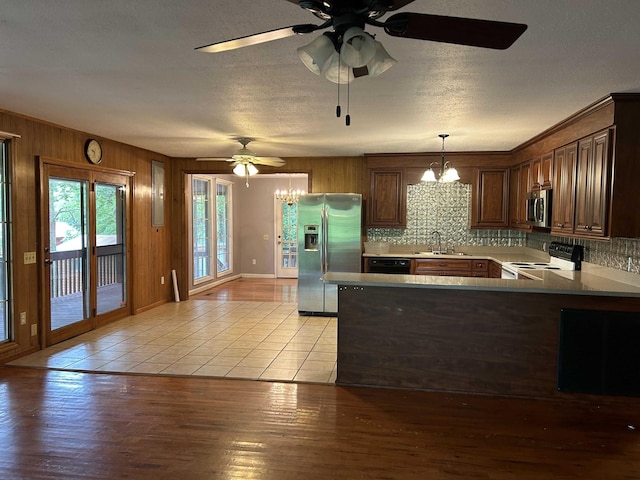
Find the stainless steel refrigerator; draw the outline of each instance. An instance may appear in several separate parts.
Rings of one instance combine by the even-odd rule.
[[[309,194],[301,196],[298,205],[298,250],[299,254],[298,277],[298,310],[300,314],[336,314],[338,310],[337,299],[337,286],[324,284],[321,279],[325,272],[361,272],[361,257],[362,199],[360,194],[332,194]]]

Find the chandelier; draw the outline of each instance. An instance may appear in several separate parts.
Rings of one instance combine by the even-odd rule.
[[[449,183],[457,181],[460,179],[457,171],[449,161],[445,161],[445,150],[444,145],[445,139],[450,135],[446,134],[439,134],[439,136],[442,140],[442,146],[441,159],[438,176],[436,176],[436,173],[433,168],[433,165],[437,165],[437,162],[431,162],[428,169],[425,171],[421,180],[424,182],[432,182]]]
[[[300,195],[304,195],[304,190],[298,189],[292,189],[291,182],[291,176],[289,176],[289,186],[287,190],[282,189],[277,189],[275,192],[275,196],[276,200],[282,203],[290,206],[299,201]]]

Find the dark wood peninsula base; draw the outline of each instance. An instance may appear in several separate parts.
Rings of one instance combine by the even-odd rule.
[[[560,310],[566,308],[640,312],[640,297],[555,294],[476,290],[339,285],[337,384],[535,397],[558,398],[565,394],[557,391],[557,368]]]

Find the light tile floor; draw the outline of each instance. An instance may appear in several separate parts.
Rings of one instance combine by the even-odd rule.
[[[143,313],[121,320],[14,361],[10,365],[80,371],[205,376],[251,379],[334,383],[336,376],[336,351],[337,319],[333,317],[299,316],[296,303],[203,300],[191,299],[184,302],[166,304]]]

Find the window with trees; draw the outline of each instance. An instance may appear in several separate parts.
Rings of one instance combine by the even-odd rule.
[[[0,343],[6,342],[10,340],[12,335],[10,322],[11,314],[10,294],[11,290],[9,263],[10,255],[9,243],[11,222],[10,209],[10,181],[8,155],[8,143],[0,139],[0,318]]]
[[[191,182],[192,198],[192,255],[193,285],[231,273],[232,269],[232,240],[231,193],[232,183],[214,177],[194,175]]]

